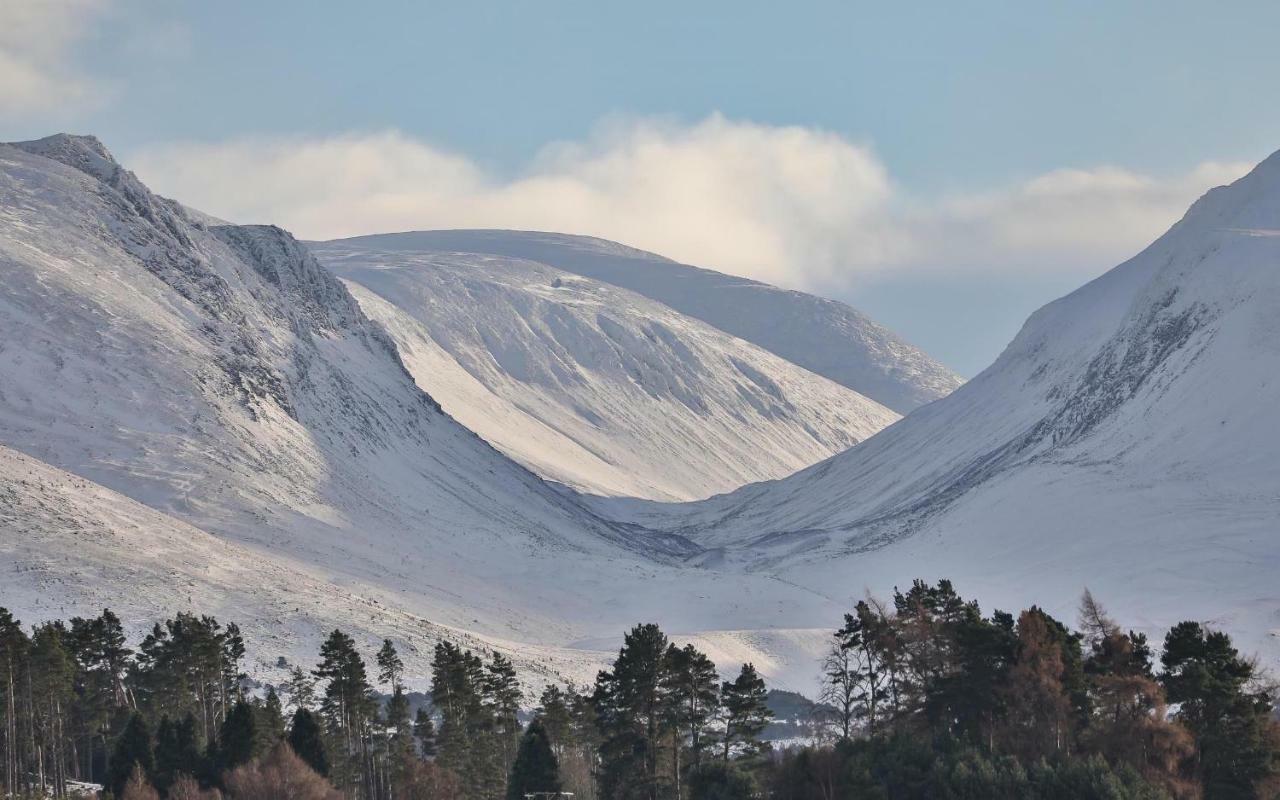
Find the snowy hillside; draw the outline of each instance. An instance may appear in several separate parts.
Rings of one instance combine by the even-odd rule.
[[[58,607],[89,611],[112,592],[137,620],[172,612],[174,597],[215,606],[262,635],[283,630],[301,642],[320,620],[284,600],[296,592],[341,623],[368,614],[360,633],[398,636],[419,619],[528,651],[534,660],[548,649],[614,635],[640,619],[660,619],[675,632],[809,627],[813,619],[834,619],[838,603],[778,580],[712,574],[682,565],[688,542],[604,521],[568,492],[550,487],[454,421],[417,387],[385,332],[366,317],[348,291],[288,234],[274,227],[217,225],[149,192],[93,138],[58,136],[0,148],[0,444],[32,460],[5,451],[12,470],[50,471],[40,487],[8,488],[7,512],[0,516],[0,548],[24,578],[3,584],[3,601],[32,622],[40,587],[58,586]],[[192,559],[161,568],[155,554],[172,552],[180,540],[190,541]],[[251,647],[270,656],[281,643],[250,639]],[[435,627],[407,645],[424,653]],[[363,599],[348,601],[331,594],[335,586]],[[64,486],[87,481],[83,496]],[[65,487],[47,494],[48,481]]]
[[[897,419],[899,415],[845,387],[800,368],[760,348],[635,293],[523,259],[479,254],[373,251],[342,241],[311,246],[320,262],[346,280],[365,312],[385,326],[415,380],[456,420],[538,474],[587,492],[668,500],[699,499],[760,480],[782,477],[851,447]]]
[[[1161,627],[1185,616],[1205,615],[1246,635],[1246,644],[1280,654],[1280,447],[1280,381],[1280,157],[1277,153],[1235,184],[1208,192],[1173,229],[1132,260],[1035,313],[994,365],[951,395],[913,414],[852,450],[781,481],[759,484],[692,506],[612,503],[652,526],[686,534],[709,551],[698,558],[704,563],[734,563],[823,589],[853,585],[884,590],[915,575],[955,577],[966,591],[1013,608],[1034,600],[1053,604],[1068,616],[1087,576],[1093,592],[1135,623]]]
[[[484,254],[531,261],[642,295],[774,354],[809,371],[825,377],[902,414],[945,395],[963,383],[954,373],[846,304],[676,262],[606,240],[553,233],[487,230],[415,232],[366,236],[332,242],[325,246],[376,253],[455,253]]]

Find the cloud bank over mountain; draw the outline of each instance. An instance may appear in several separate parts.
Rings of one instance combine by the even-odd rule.
[[[240,223],[274,219],[303,237],[317,239],[399,230],[485,227],[566,231],[599,236],[788,287],[831,291],[902,274],[941,271],[983,274],[1052,270],[1087,273],[1134,252],[1174,222],[1186,206],[1207,189],[1239,177],[1250,165],[1207,161],[1176,175],[1148,175],[1113,166],[1056,170],[993,189],[916,197],[904,193],[872,146],[810,127],[761,125],[713,114],[691,125],[663,119],[615,119],[602,124],[583,140],[551,143],[516,174],[500,174],[471,159],[395,130],[324,136],[245,137],[222,141],[168,143],[132,153],[138,174],[159,190]]]

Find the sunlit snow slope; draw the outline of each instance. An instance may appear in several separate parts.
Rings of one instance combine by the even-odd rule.
[[[963,382],[953,372],[853,308],[836,301],[680,263],[603,239],[554,233],[490,230],[456,230],[411,232],[365,236],[331,242],[325,246],[376,253],[457,253],[482,254],[530,261],[639,294],[754,345],[811,372],[830,379],[901,414],[948,394]]]
[[[218,610],[246,626],[257,657],[313,652],[326,614],[370,643],[384,635],[404,638],[416,670],[440,629],[458,630],[527,654],[529,662],[574,663],[588,676],[600,657],[571,645],[611,636],[639,620],[658,619],[675,632],[810,627],[813,619],[834,619],[837,606],[821,595],[762,576],[746,580],[687,567],[688,542],[602,520],[572,494],[539,480],[442,412],[413,381],[389,337],[303,246],[277,227],[218,225],[150,192],[90,137],[59,136],[0,148],[0,445],[5,446],[0,521],[1,602],[29,622],[43,615],[90,612],[112,596],[137,625],[181,607]]]
[[[1130,261],[1035,313],[994,365],[951,395],[918,411],[852,450],[780,481],[759,484],[691,506],[668,507],[614,502],[647,524],[687,535],[709,551],[698,557],[706,564],[734,563],[822,589],[853,585],[883,589],[917,575],[957,577],[964,589],[1002,605],[1048,602],[1068,616],[1084,584],[1134,622],[1159,628],[1186,616],[1208,618],[1244,635],[1249,646],[1280,654],[1280,352],[1280,158],[1277,153],[1235,184],[1208,192],[1170,231]]]
[[[546,477],[587,492],[668,500],[699,499],[760,480],[782,477],[854,445],[899,418],[896,413],[843,386],[797,366],[765,350],[636,293],[525,259],[482,254],[368,250],[359,243],[339,242],[311,245],[320,262],[345,280],[366,313],[386,327],[413,377],[450,415],[512,457]]]

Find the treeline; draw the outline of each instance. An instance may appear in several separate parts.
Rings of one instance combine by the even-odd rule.
[[[1086,591],[1081,601],[1078,631],[1034,606],[1016,616],[999,611],[984,617],[977,602],[962,599],[948,580],[933,586],[917,580],[907,592],[895,591],[891,604],[866,599],[847,615],[824,662],[823,701],[838,744],[790,752],[776,764],[770,777],[771,796],[788,800],[877,797],[910,798],[1204,798],[1208,800],[1280,797],[1280,728],[1274,719],[1276,691],[1253,661],[1238,654],[1228,635],[1191,621],[1178,624],[1165,636],[1158,667],[1145,635],[1122,629]]]
[[[758,737],[769,721],[764,680],[747,664],[736,679],[722,684],[709,658],[692,647],[676,648],[654,624],[631,630],[612,669],[601,673],[590,691],[552,685],[542,692],[533,721],[522,727],[519,717],[524,700],[514,665],[499,653],[483,657],[443,641],[433,651],[430,704],[412,713],[402,660],[389,639],[374,655],[375,676],[350,636],[336,630],[323,642],[315,669],[294,668],[283,685],[252,692],[240,666],[246,650],[238,628],[210,617],[181,614],[158,625],[131,650],[119,619],[109,609],[96,617],[44,623],[28,632],[8,611],[0,608],[1,797],[73,797],[80,783],[102,784],[104,797],[138,800],[161,797],[182,800],[303,798],[377,800],[500,800],[537,792],[568,791],[581,798],[666,797],[690,784],[703,764],[715,760],[759,767],[766,746]]]
[[[1086,592],[1077,631],[1040,609],[986,615],[945,581],[895,592],[891,602],[861,601],[846,617],[822,665],[821,739],[774,749],[760,737],[771,720],[765,684],[750,663],[725,682],[705,653],[671,643],[656,625],[639,625],[627,633],[616,660],[589,688],[547,686],[526,726],[521,723],[525,701],[514,665],[500,654],[480,655],[443,641],[434,649],[429,703],[416,706],[404,683],[404,666],[392,641],[384,641],[368,664],[351,637],[336,630],[323,642],[314,669],[295,667],[282,685],[253,688],[240,671],[245,645],[236,626],[184,613],[163,622],[131,649],[115,614],[37,625],[29,631],[0,608],[0,745],[4,760],[0,797],[72,797],[77,782],[101,783],[105,797],[132,800],[194,800],[279,798],[380,800],[517,800],[529,794],[565,792],[584,800],[830,800],[862,798],[1280,798],[1280,729],[1274,719],[1274,692],[1255,663],[1239,655],[1227,635],[1188,621],[1168,632],[1158,661],[1144,635],[1121,629]]]

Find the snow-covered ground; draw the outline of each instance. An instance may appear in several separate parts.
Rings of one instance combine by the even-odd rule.
[[[1210,619],[1273,659],[1280,655],[1280,452],[1280,239],[1256,233],[1280,228],[1280,160],[1277,153],[1237,183],[1208,192],[1168,233],[1130,261],[1035,313],[995,364],[950,396],[917,411],[860,446],[788,478],[751,486],[698,504],[667,507],[631,501],[610,503],[610,513],[687,536],[706,549],[701,562],[777,576],[820,589],[843,585],[884,591],[915,576],[953,576],[963,591],[1012,610],[1036,601],[1071,619],[1076,599],[1086,584],[1126,622],[1157,633],[1182,618]]]
[[[1068,620],[1087,585],[1124,623],[1156,633],[1184,617],[1216,622],[1271,659],[1280,653],[1280,424],[1280,236],[1280,160],[1276,155],[1239,182],[1206,195],[1169,233],[1128,263],[1036,313],[992,367],[945,398],[921,407],[852,449],[795,474],[690,504],[584,496],[542,481],[443,412],[420,386],[448,366],[397,348],[429,315],[378,307],[384,287],[358,287],[364,307],[390,322],[391,336],[304,247],[277,228],[223,226],[152,195],[90,138],[59,137],[0,150],[0,565],[0,601],[27,621],[118,606],[134,625],[189,606],[243,623],[258,660],[308,660],[325,625],[342,625],[371,646],[382,635],[402,640],[419,688],[429,645],[443,634],[515,653],[534,680],[590,677],[631,624],[649,620],[711,651],[726,673],[749,658],[782,688],[811,689],[826,629],[867,589],[882,593],[915,577],[952,577],[962,592],[1011,611],[1036,602]],[[815,307],[812,300],[587,239],[469,233],[406,235],[401,250],[492,254],[505,266],[482,286],[513,306],[577,281],[584,307],[627,291],[757,346],[743,365],[761,371],[766,351],[848,388],[827,366],[830,347],[813,347],[809,364],[780,351],[809,332],[838,329],[833,317],[789,318],[773,331],[734,329],[765,309]],[[636,335],[647,316],[676,331],[674,319],[629,294],[615,329],[560,298],[520,321],[545,323],[564,305],[581,336]],[[676,332],[697,357],[643,362],[655,377],[694,363],[718,364],[712,385],[728,391],[727,341],[690,322]],[[879,374],[920,377],[929,371],[905,355],[906,368]],[[615,409],[613,415],[636,427],[647,415]],[[679,308],[683,280],[699,308]],[[571,362],[596,366],[584,345]],[[440,237],[464,236],[467,247],[442,245]],[[451,312],[450,327],[464,329],[469,317]],[[672,403],[680,382],[660,384]]]
[[[346,242],[311,245],[321,263],[345,279],[364,311],[387,329],[415,380],[455,419],[540,475],[586,492],[667,500],[699,499],[761,480],[782,477],[849,448],[897,419],[899,415],[858,393],[639,294],[524,259],[482,254],[369,250]]]
[[[833,300],[688,265],[607,240],[556,233],[490,230],[452,230],[370,235],[324,243],[323,248],[375,253],[384,258],[393,253],[460,253],[498,256],[529,261],[641,295],[772,353],[800,367],[845,386],[901,414],[950,393],[963,382],[955,373],[853,308]]]
[[[594,674],[604,655],[570,645],[615,635],[638,621],[659,620],[673,632],[810,627],[814,619],[838,619],[839,602],[775,579],[711,573],[684,565],[689,543],[601,519],[571,493],[543,482],[449,417],[414,383],[390,338],[365,316],[346,288],[285,232],[271,227],[214,225],[149,192],[93,139],[63,136],[0,149],[0,444],[30,459],[12,466],[56,475],[65,487],[51,498],[41,484],[6,479],[6,511],[0,518],[0,561],[6,565],[1,601],[26,621],[120,605],[136,627],[185,607],[199,607],[243,624],[256,655],[313,655],[323,624],[347,626],[371,644],[384,635],[403,639],[418,676],[433,638],[445,629],[525,653],[522,663],[561,664],[580,681]],[[67,482],[85,481],[83,496],[72,505]],[[96,530],[94,546],[78,532]]]

